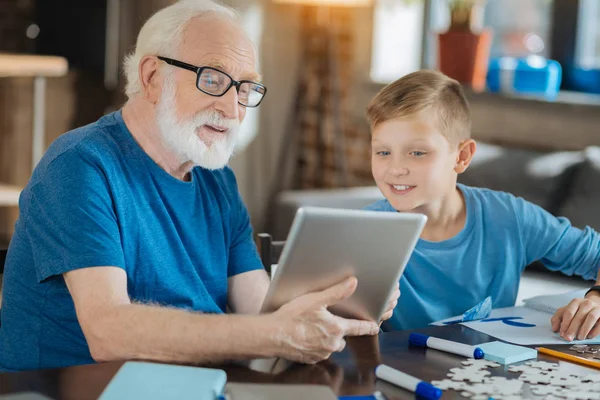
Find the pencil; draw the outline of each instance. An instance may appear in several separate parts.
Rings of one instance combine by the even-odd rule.
[[[537,348],[538,352],[549,355],[566,360],[573,362],[600,369],[600,361],[595,361],[572,355],[562,352],[542,347]]]

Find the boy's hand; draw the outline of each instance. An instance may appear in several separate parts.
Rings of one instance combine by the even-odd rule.
[[[591,291],[585,298],[575,299],[564,307],[558,309],[556,313],[551,320],[552,328],[554,332],[560,332],[561,337],[569,341],[576,340],[582,340],[595,337],[600,335],[600,294],[596,291]]]
[[[380,324],[385,321],[391,318],[391,317],[398,302],[398,298],[400,297],[400,292],[399,283],[397,283],[394,291],[391,295],[388,301],[388,304],[386,310],[382,316],[380,323]]]

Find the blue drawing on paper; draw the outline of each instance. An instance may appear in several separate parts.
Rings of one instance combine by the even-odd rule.
[[[526,328],[534,327],[537,325],[528,323],[515,321],[515,320],[519,320],[524,318],[516,316],[514,317],[513,317],[490,318],[481,320],[480,322],[493,322],[500,321],[505,324],[510,326]]]

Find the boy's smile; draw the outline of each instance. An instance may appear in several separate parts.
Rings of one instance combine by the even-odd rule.
[[[405,195],[410,193],[416,186],[407,185],[403,185],[389,184],[391,190],[394,194],[401,195]]]

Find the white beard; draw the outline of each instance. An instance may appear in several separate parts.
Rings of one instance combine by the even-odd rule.
[[[235,119],[224,119],[218,111],[212,110],[201,111],[188,120],[181,121],[176,114],[175,85],[170,78],[166,78],[163,92],[157,107],[156,117],[161,138],[168,149],[176,154],[181,164],[190,161],[195,165],[211,170],[221,169],[226,166],[233,154],[238,137],[239,129],[239,121]],[[226,134],[221,138],[214,140],[207,145],[197,134],[197,130],[205,124],[223,127],[228,129]]]

